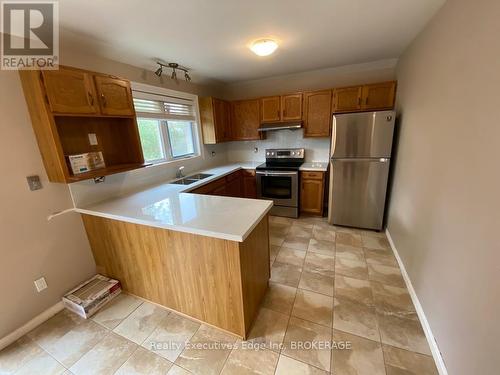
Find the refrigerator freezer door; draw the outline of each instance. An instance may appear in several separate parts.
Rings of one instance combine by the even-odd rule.
[[[381,111],[377,112],[372,112],[335,115],[333,118],[332,133],[331,156],[333,158],[383,157],[387,158],[391,156],[391,152],[394,128],[395,114],[393,111]]]
[[[335,159],[331,161],[330,170],[329,215],[328,220],[330,224],[378,230],[382,230],[387,183],[389,171],[390,159],[381,158],[377,159],[360,159]]]

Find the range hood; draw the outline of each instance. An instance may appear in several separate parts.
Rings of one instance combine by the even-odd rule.
[[[298,129],[302,128],[302,121],[293,121],[291,122],[281,122],[265,123],[261,123],[259,128],[258,131],[261,132],[268,131],[272,131],[286,129]]]

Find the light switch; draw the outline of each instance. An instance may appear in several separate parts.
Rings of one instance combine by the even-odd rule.
[[[40,278],[34,281],[35,286],[38,292],[40,292],[47,288],[47,284],[45,278],[43,277]]]
[[[34,175],[30,176],[26,176],[29,187],[30,190],[33,191],[37,190],[42,189],[42,185],[40,179],[38,175]]]
[[[90,145],[98,145],[98,142],[97,137],[95,133],[88,133],[88,137]]]

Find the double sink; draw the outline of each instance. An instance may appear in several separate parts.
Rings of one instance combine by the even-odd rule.
[[[188,176],[172,182],[170,183],[174,184],[189,185],[209,177],[214,176],[211,174],[207,174],[200,173]]]

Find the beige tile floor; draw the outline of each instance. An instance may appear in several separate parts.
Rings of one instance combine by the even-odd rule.
[[[271,216],[270,221],[271,244],[271,279],[268,291],[247,341],[243,342],[236,337],[125,294],[119,296],[91,319],[86,320],[66,311],[61,312],[7,348],[0,352],[0,374],[241,374],[267,374],[404,375],[436,375],[437,371],[412,302],[385,235],[380,233],[329,226],[323,218],[305,217],[296,220]]]

